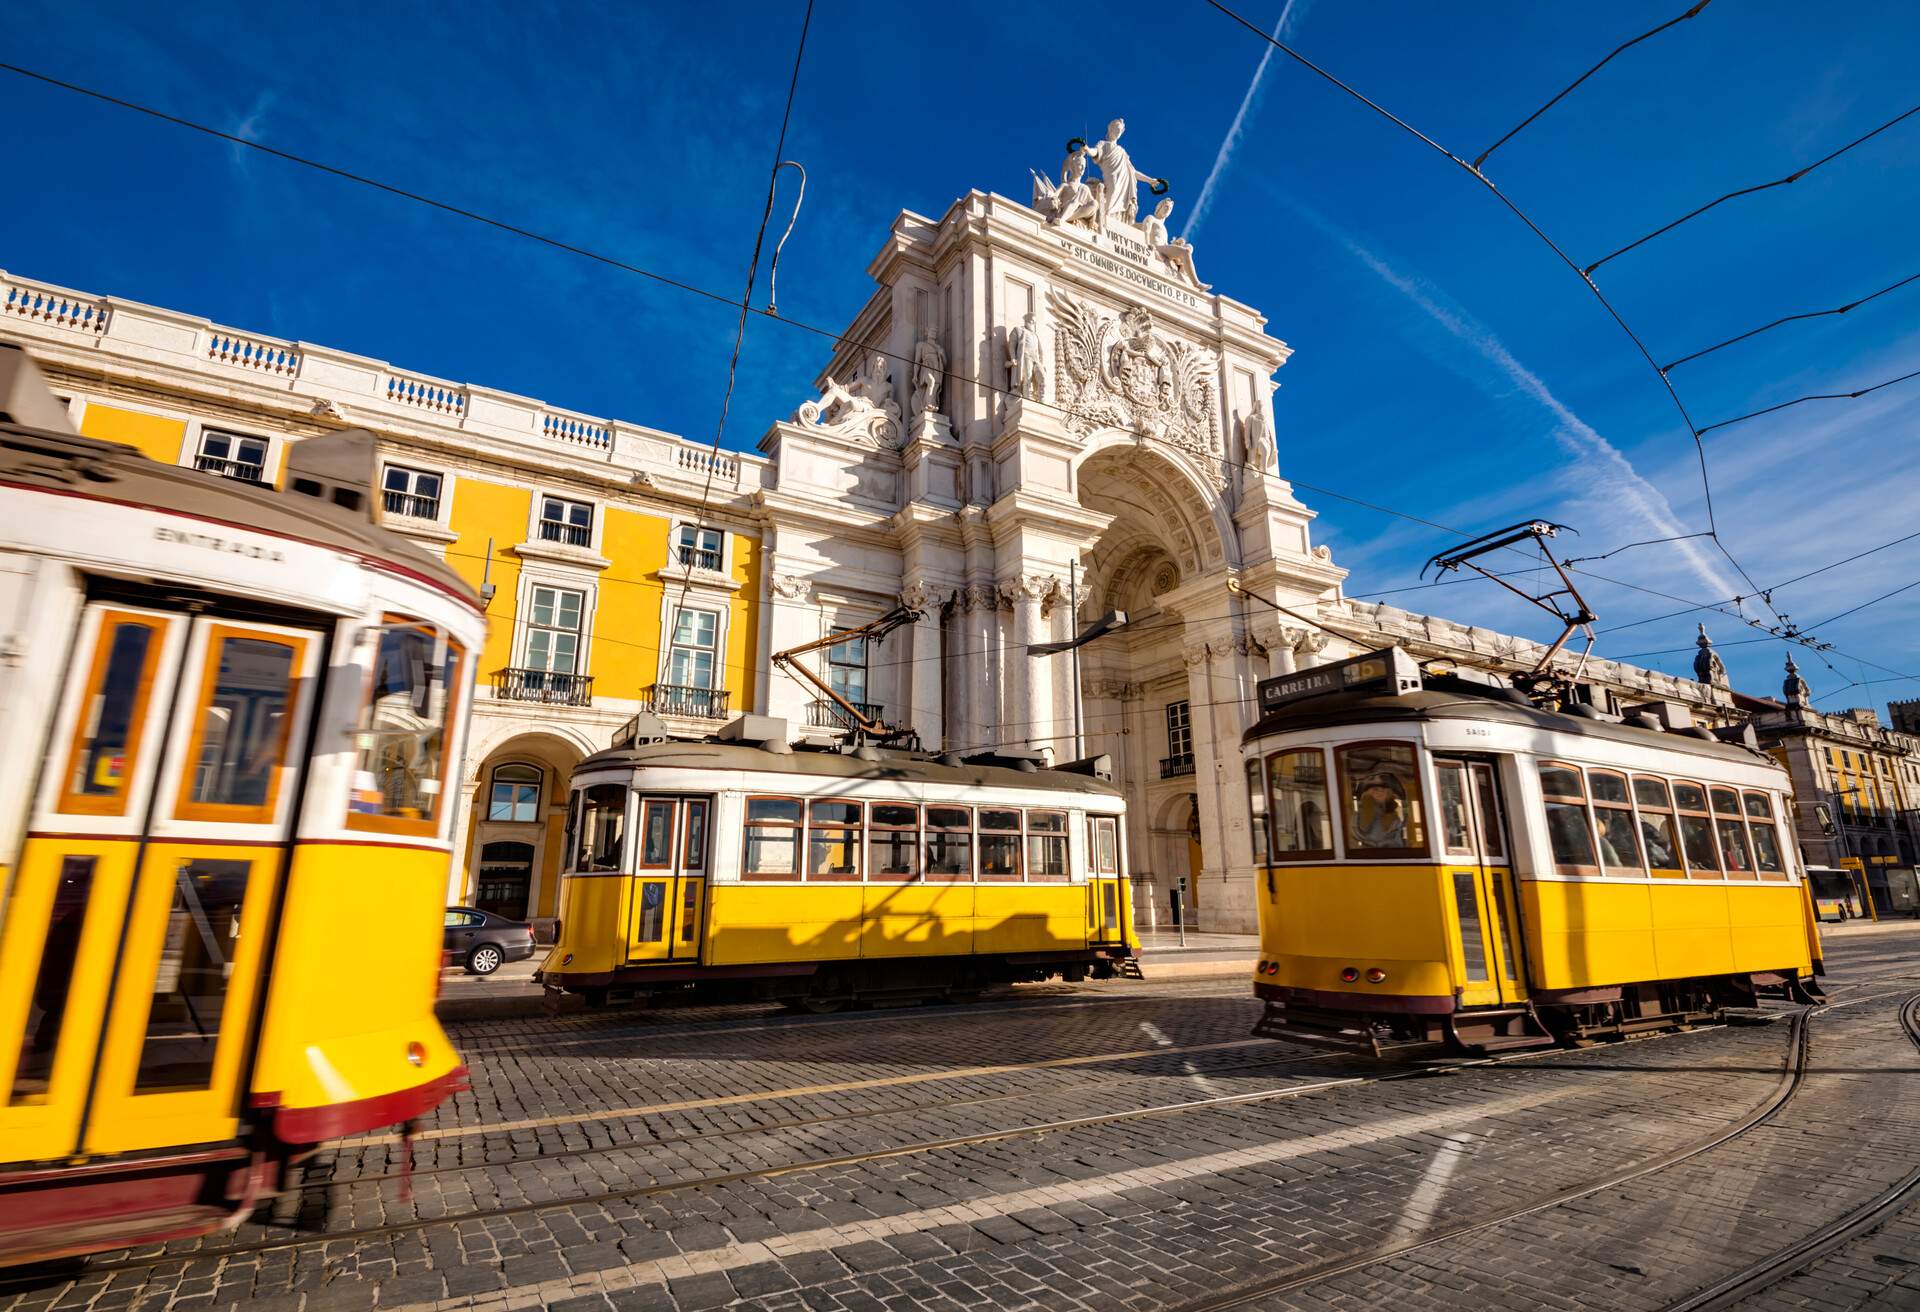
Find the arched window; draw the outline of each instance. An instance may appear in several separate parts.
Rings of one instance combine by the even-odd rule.
[[[532,822],[538,818],[543,774],[538,767],[522,764],[502,764],[493,771],[488,817],[489,821]]]

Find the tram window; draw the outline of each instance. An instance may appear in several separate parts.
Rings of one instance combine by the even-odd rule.
[[[29,1010],[7,1103],[18,1106],[45,1102],[80,945],[81,934],[92,889],[97,858],[92,856],[67,856],[61,860],[31,992]],[[26,902],[18,885],[7,907],[9,922],[5,928],[19,934],[27,928],[11,922],[26,914]]]
[[[104,815],[123,815],[146,712],[147,700],[159,654],[160,622],[108,613],[103,617],[95,661],[73,739],[66,784],[59,808],[62,812]]]
[[[1425,855],[1426,844],[1414,747],[1386,742],[1348,745],[1340,751],[1342,779],[1345,795],[1345,830],[1349,858],[1356,854],[1414,856]]]
[[[743,859],[743,877],[749,879],[793,879],[799,875],[799,858],[801,801],[791,798],[763,797],[747,799]]]
[[[1584,800],[1584,789],[1579,771],[1573,767],[1548,763],[1540,765],[1539,772],[1546,813],[1548,833],[1557,871],[1562,874],[1595,874],[1598,869],[1588,813]]]
[[[639,864],[642,869],[666,869],[672,866],[675,803],[667,800],[647,799],[642,805],[642,840]]]
[[[638,921],[634,936],[636,942],[650,944],[664,942],[667,883],[656,878],[639,882],[640,902]]]
[[[1633,780],[1633,795],[1639,811],[1641,834],[1652,875],[1658,878],[1684,878],[1669,794],[1664,780],[1636,775]]]
[[[1641,873],[1644,868],[1625,776],[1607,771],[1589,771],[1588,779],[1593,801],[1600,862],[1603,872],[1622,874]]]
[[[1482,845],[1489,860],[1499,864],[1505,864],[1505,833],[1493,767],[1487,763],[1477,762],[1471,765],[1472,784],[1478,802]]]
[[[252,861],[197,858],[179,864],[134,1085],[135,1093],[206,1088],[211,1080],[229,984],[240,943],[240,928]]]
[[[1092,850],[1095,872],[1102,874],[1118,874],[1120,869],[1118,850],[1118,821],[1113,817],[1095,817],[1090,820],[1093,842]]]
[[[860,854],[863,826],[863,806],[860,802],[838,801],[815,801],[810,804],[808,879],[825,881],[847,881],[860,879]]]
[[[1716,787],[1710,790],[1712,809],[1715,814],[1724,816],[1728,815],[1737,816],[1741,814],[1741,808],[1737,793],[1733,789]]]
[[[1684,853],[1690,874],[1698,878],[1721,878],[1723,874],[1714,838],[1712,817],[1708,814],[1706,790],[1696,784],[1678,781],[1673,784],[1673,794]]]
[[[685,803],[686,820],[682,866],[684,870],[695,871],[704,870],[706,862],[706,824],[708,805],[706,800],[691,800]]]
[[[627,789],[618,783],[588,786],[580,795],[579,847],[574,868],[581,871],[608,872],[621,870],[626,814]]]
[[[1436,768],[1438,791],[1436,806],[1437,817],[1441,825],[1444,848],[1449,855],[1474,855],[1469,809],[1465,766],[1458,762],[1439,762]]]
[[[1775,826],[1771,818],[1753,817],[1748,822],[1757,868],[1763,877],[1786,879],[1786,869]],[[1756,801],[1764,808],[1768,803],[1764,795],[1746,794],[1750,816]]]
[[[1249,802],[1250,828],[1254,859],[1257,864],[1264,864],[1269,858],[1269,824],[1266,794],[1260,763],[1256,760],[1247,762],[1245,768]],[[1092,830],[1090,821],[1089,835]]]
[[[215,625],[209,640],[209,654],[178,813],[180,819],[262,823],[272,819],[289,729],[295,675],[305,643],[301,639],[252,635]]]
[[[1020,876],[1021,817],[1019,811],[982,808],[978,813],[980,836],[980,877],[984,880],[1018,880]]]
[[[926,871],[929,879],[964,880],[972,876],[972,812],[966,807],[940,806],[929,805],[926,809]]]
[[[1769,797],[1765,793],[1749,792],[1743,795],[1745,811],[1750,818],[1770,820],[1774,817]]]
[[[1716,824],[1721,849],[1729,876],[1733,878],[1753,878],[1756,872],[1745,826],[1740,819],[1718,818]]]
[[[463,648],[428,629],[390,621],[380,629],[360,721],[360,744],[345,823],[351,828],[432,835],[437,829],[451,737],[446,731],[465,671]]]
[[[869,846],[872,878],[878,879],[909,881],[918,877],[919,826],[919,808],[913,804],[875,803],[870,806]]]
[[[1027,871],[1029,880],[1037,882],[1058,882],[1070,878],[1066,813],[1058,811],[1043,811],[1033,810],[1026,813],[1027,833]]]
[[[1287,854],[1302,859],[1330,859],[1332,855],[1331,825],[1325,759],[1319,748],[1272,754],[1267,760],[1272,797],[1273,850],[1278,854]]]

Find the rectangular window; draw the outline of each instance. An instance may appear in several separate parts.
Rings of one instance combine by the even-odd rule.
[[[1269,859],[1269,822],[1266,791],[1259,760],[1247,761],[1245,768],[1249,803],[1250,829],[1255,864],[1265,864]]]
[[[111,611],[104,613],[96,641],[94,662],[73,736],[59,810],[68,813],[115,816],[125,813],[130,782],[147,716],[147,706],[164,634],[164,621]]]
[[[723,538],[721,530],[686,524],[680,528],[677,535],[677,555],[679,564],[719,572],[723,566]]]
[[[291,711],[306,644],[304,639],[268,635],[216,625],[210,629],[206,670],[187,759],[187,772],[176,810],[177,819],[266,824],[273,819],[292,721]]]
[[[1582,778],[1576,767],[1544,762],[1538,769],[1546,812],[1548,832],[1557,870],[1561,874],[1596,874],[1597,868],[1593,838],[1585,802]]]
[[[1762,878],[1787,879],[1787,872],[1775,824],[1770,798],[1765,793],[1747,792],[1743,796],[1757,868]]]
[[[1728,876],[1735,879],[1752,879],[1757,876],[1746,827],[1739,818],[1716,818],[1715,825]]]
[[[1165,708],[1169,759],[1176,761],[1190,761],[1193,753],[1190,700],[1182,700],[1168,703]]]
[[[920,814],[918,805],[876,802],[869,808],[869,846],[871,875],[875,880],[910,881],[917,879],[919,874]]]
[[[863,833],[863,804],[857,801],[813,801],[809,808],[809,850],[807,879],[819,881],[857,881],[860,877],[860,855]]]
[[[364,737],[357,757],[346,823],[351,828],[430,834],[437,829],[445,786],[451,740],[447,729],[466,677],[463,648],[433,630],[390,620],[381,625],[359,728]],[[495,776],[512,778],[514,769],[525,771],[521,782],[531,784],[533,803],[529,810],[537,808],[539,771],[502,765]],[[519,814],[519,794],[515,792],[514,819],[533,819]]]
[[[1476,874],[1457,870],[1452,877],[1454,895],[1462,945],[1465,976],[1468,981],[1481,982],[1488,980],[1486,952],[1479,909]]]
[[[652,944],[663,943],[665,936],[665,920],[667,900],[667,885],[665,881],[655,879],[642,881],[638,884],[640,901],[635,938],[638,943]]]
[[[1362,743],[1340,748],[1342,783],[1346,795],[1345,828],[1348,859],[1426,855],[1422,799],[1413,746],[1391,743]]]
[[[1724,877],[1714,839],[1713,821],[1709,811],[1706,791],[1700,785],[1681,781],[1673,783],[1673,796],[1678,817],[1684,855],[1692,878],[1719,879]]]
[[[263,439],[209,430],[203,433],[199,452],[196,458],[196,468],[228,478],[255,483],[264,483],[264,470],[269,444]]]
[[[574,869],[587,872],[618,872],[621,868],[626,817],[627,789],[619,784],[591,785],[578,795],[581,803],[577,828],[579,843]]]
[[[926,870],[928,879],[967,880],[972,877],[972,811],[966,807],[929,805],[926,809]]]
[[[1656,878],[1685,878],[1676,831],[1672,804],[1666,783],[1660,779],[1635,775],[1632,785],[1640,819],[1640,830],[1651,873]]]
[[[174,881],[174,891],[134,1085],[135,1093],[208,1088],[211,1082],[234,959],[241,946],[240,926],[253,862],[198,858],[179,862]]]
[[[1069,878],[1067,819],[1065,811],[1026,811],[1027,841],[1027,877],[1031,882],[1062,882]]]
[[[1593,801],[1600,862],[1603,872],[1608,874],[1629,875],[1644,873],[1634,816],[1626,777],[1611,771],[1589,771],[1588,779]]]
[[[743,857],[743,877],[748,879],[789,880],[798,878],[801,835],[802,803],[796,798],[765,797],[747,799]]]
[[[1504,825],[1493,766],[1483,762],[1476,762],[1471,765],[1472,786],[1476,796],[1481,827],[1480,840],[1488,859],[1495,864],[1504,864],[1506,860]],[[1496,889],[1503,886],[1496,879]]]
[[[836,693],[848,701],[857,704],[868,704],[868,639],[861,637],[835,644],[828,649],[827,658],[829,687]]]
[[[30,997],[30,1007],[8,1101],[13,1106],[45,1104],[67,1004],[72,989],[87,909],[90,901],[98,858],[93,856],[66,856],[61,859]],[[26,905],[17,882],[6,911],[12,921],[24,917]]]
[[[1095,817],[1091,820],[1093,868],[1097,874],[1111,875],[1120,873],[1118,830],[1118,822],[1116,817]]]
[[[593,511],[590,505],[549,496],[542,499],[539,533],[541,539],[565,545],[585,548],[591,544]]]
[[[527,638],[525,666],[528,670],[567,675],[578,673],[584,597],[582,592],[536,585],[531,591],[527,620]]]
[[[980,876],[982,880],[1020,880],[1021,814],[1018,810],[981,808],[978,813],[980,856]]]
[[[668,682],[675,687],[708,690],[716,688],[718,616],[716,612],[678,608],[669,647]]]
[[[1436,762],[1437,789],[1436,814],[1441,826],[1441,834],[1444,851],[1449,855],[1474,858],[1477,854],[1473,845],[1465,765],[1457,761]]]
[[[691,800],[684,805],[686,818],[682,865],[684,871],[701,871],[705,869],[707,800]]]
[[[510,764],[495,767],[488,811],[489,822],[531,822],[538,818],[542,773],[537,767]]]
[[[672,865],[674,845],[674,819],[675,803],[667,800],[649,799],[642,803],[642,839],[639,863],[640,869],[669,869]]]
[[[387,514],[418,520],[433,521],[439,518],[442,477],[436,473],[391,464],[384,471],[382,481],[384,509]]]
[[[1268,773],[1271,786],[1274,853],[1307,860],[1332,858],[1332,846],[1327,774],[1323,753],[1316,748],[1274,754],[1268,758]]]

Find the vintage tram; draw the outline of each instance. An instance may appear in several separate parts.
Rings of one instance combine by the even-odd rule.
[[[886,998],[968,998],[996,983],[1138,974],[1125,866],[1124,800],[1103,757],[1055,769],[1020,754],[938,755],[873,746],[812,749],[788,743],[784,720],[743,716],[711,741],[666,741],[643,715],[608,750],[587,758],[573,771],[558,937],[540,972],[551,999],[575,992],[597,1006],[610,998],[763,999],[816,1011]]]
[[[1491,675],[1423,672],[1405,653],[1391,648],[1262,684],[1260,720],[1244,735],[1246,778],[1263,880],[1255,993],[1268,1004],[1256,1033],[1379,1050],[1383,1042],[1441,1040],[1472,1051],[1584,1039],[1692,1022],[1776,988],[1804,998],[1822,969],[1819,938],[1793,839],[1788,775],[1756,747],[1716,736],[1672,705],[1613,716],[1582,704],[1545,710]]]
[[[73,436],[27,356],[0,345],[0,731],[10,746],[0,766],[0,1263],[35,1261],[194,1234],[236,1222],[279,1183],[284,1166],[322,1141],[419,1116],[460,1086],[465,1072],[434,1017],[458,764],[483,616],[477,595],[442,563],[374,524],[367,508],[375,446],[369,433],[317,435],[293,447],[286,493],[151,461],[129,448]]]

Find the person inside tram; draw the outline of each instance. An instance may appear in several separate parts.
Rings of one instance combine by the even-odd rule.
[[[1383,770],[1366,776],[1357,787],[1354,805],[1354,834],[1357,846],[1368,848],[1397,848],[1406,846],[1406,809],[1401,781],[1393,774]]]
[[[1643,818],[1641,822],[1642,834],[1650,866],[1656,870],[1678,870],[1682,867],[1666,826]]]

